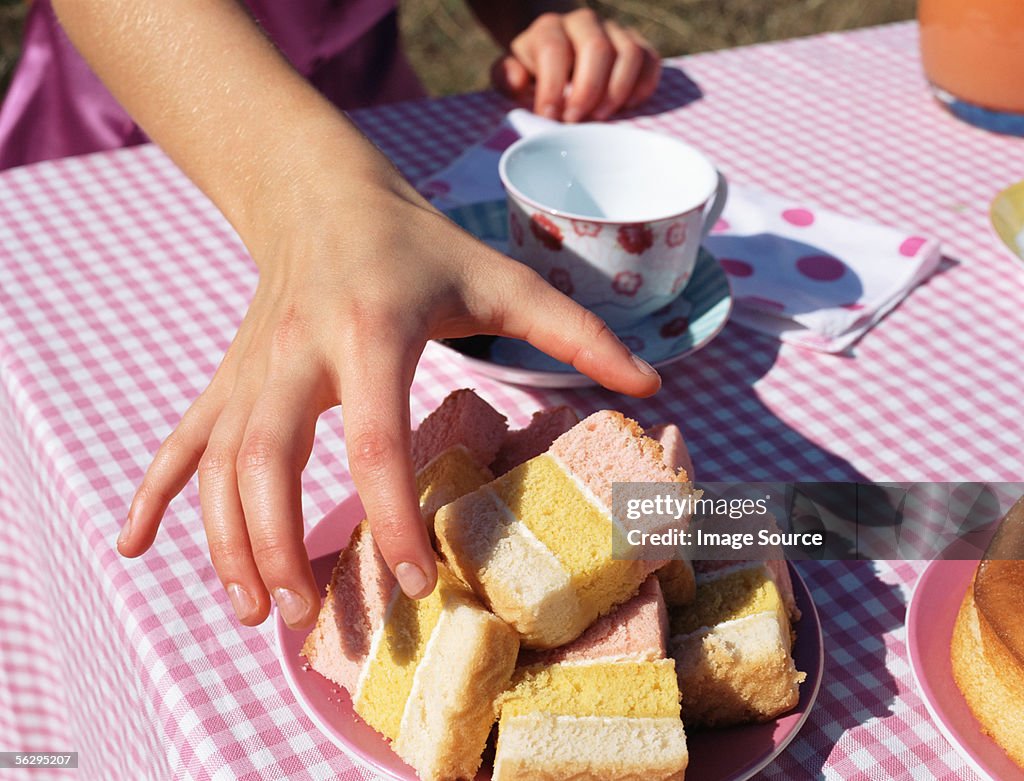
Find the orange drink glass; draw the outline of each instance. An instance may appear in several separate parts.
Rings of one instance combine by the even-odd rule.
[[[919,0],[918,9],[922,57],[925,72],[938,99],[961,118],[991,130],[1024,135],[1024,0]]]

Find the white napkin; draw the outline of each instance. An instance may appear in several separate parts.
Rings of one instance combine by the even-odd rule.
[[[728,201],[723,216],[704,243],[729,276],[735,302],[732,317],[737,323],[796,345],[828,353],[844,352],[936,269],[941,257],[939,241],[908,231],[854,219],[730,182]],[[501,152],[517,139],[560,125],[517,108],[483,141],[472,147],[446,168],[425,179],[418,188],[441,210],[505,197],[496,169]]]

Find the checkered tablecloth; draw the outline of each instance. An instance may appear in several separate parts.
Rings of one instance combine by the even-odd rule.
[[[139,148],[11,170],[0,177],[0,750],[78,750],[82,779],[368,779],[319,733],[298,707],[278,666],[269,622],[258,630],[239,627],[207,557],[194,482],[172,505],[153,552],[135,562],[120,559],[112,546],[132,493],[156,447],[207,382],[243,315],[257,276],[239,241],[216,211],[156,148]],[[614,406],[646,423],[675,420],[684,428],[702,479],[1020,480],[1024,431],[1020,385],[1024,372],[1024,268],[999,246],[986,218],[989,200],[1001,187],[1024,176],[1024,141],[991,135],[959,123],[931,101],[920,70],[915,26],[899,25],[689,57],[669,63],[662,91],[637,125],[679,134],[716,159],[729,178],[816,205],[938,236],[946,246],[945,268],[882,322],[846,358],[800,351],[731,325],[708,348],[667,370],[664,390],[640,403],[597,390],[556,392],[512,388],[465,374],[440,347],[427,348],[412,391],[412,415],[418,419],[454,387],[474,386],[519,425],[541,404],[570,403],[582,413]],[[801,566],[823,618],[828,666],[818,704],[796,741],[762,778],[975,778],[931,723],[909,675],[903,623],[907,597],[922,564],[837,563]],[[478,94],[399,105],[356,114],[356,119],[414,181],[444,164],[493,126],[509,107],[492,94]],[[304,508],[310,525],[352,492],[339,414],[324,415],[304,482]]]

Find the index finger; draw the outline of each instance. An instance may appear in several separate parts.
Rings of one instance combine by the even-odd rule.
[[[437,580],[436,560],[420,510],[410,449],[410,421],[408,396],[415,364],[421,350],[383,339],[373,343],[361,342],[346,360],[342,380],[342,408],[350,469],[369,521],[373,538],[406,595],[412,598],[423,598],[431,593]]]
[[[553,14],[540,17],[531,28],[512,44],[512,49],[517,58],[533,74],[536,83],[534,105],[535,113],[553,119],[561,118],[565,90],[572,70],[573,60],[573,49],[559,16]]]

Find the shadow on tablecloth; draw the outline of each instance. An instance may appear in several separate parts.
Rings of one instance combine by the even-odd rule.
[[[649,399],[634,399],[599,388],[559,392],[523,389],[537,400],[536,408],[561,403],[573,407],[581,417],[602,409],[616,409],[638,421],[644,428],[663,423],[676,423],[683,431],[698,477],[701,481],[778,481],[782,482],[817,481],[869,482],[868,478],[832,448],[848,448],[849,443],[841,431],[826,440],[813,441],[791,426],[773,407],[774,398],[764,396],[760,384],[779,358],[780,342],[731,323],[706,348],[662,369],[663,388]],[[852,360],[846,357],[819,354],[791,349],[789,359],[806,363],[806,371],[828,389],[828,372],[836,363]],[[817,408],[833,402],[825,394],[805,400]],[[817,423],[831,425],[832,415],[819,412]],[[794,409],[794,419],[806,411]]]
[[[690,78],[678,63],[670,62],[665,64],[657,90],[651,98],[641,106],[632,111],[624,113],[619,118],[630,118],[657,115],[673,109],[680,108],[703,98],[703,93],[698,84]]]
[[[757,777],[764,779],[826,778],[823,769],[828,764],[834,772],[846,766],[851,771],[859,766],[850,763],[850,755],[862,748],[878,743],[878,732],[857,734],[856,730],[870,720],[881,720],[893,715],[892,705],[899,692],[899,685],[887,666],[887,636],[905,623],[906,601],[898,588],[880,580],[875,563],[868,561],[831,561],[827,562],[801,562],[796,565],[812,592],[823,629],[825,665],[819,696],[807,722],[788,749]]]
[[[832,449],[849,445],[840,434],[825,441],[814,441],[789,425],[771,406],[772,398],[761,391],[760,382],[779,358],[780,345],[775,340],[730,324],[717,339],[700,352],[662,370],[664,388],[651,399],[634,400],[596,388],[552,395],[550,391],[536,392],[538,404],[567,403],[581,415],[603,408],[617,408],[646,426],[673,421],[682,427],[699,479],[703,481],[833,481],[870,482],[856,467]],[[878,744],[877,736],[857,730],[868,721],[889,718],[900,686],[886,665],[888,636],[904,624],[906,603],[899,589],[882,581],[871,561],[798,562],[797,566],[813,594],[821,618],[825,652],[825,666],[820,694],[807,723],[787,750],[757,777],[767,779],[824,778],[825,765],[853,768],[848,757],[864,745]],[[786,358],[806,362],[806,370],[828,388],[828,372],[835,362],[856,359],[791,351]],[[808,404],[829,406],[828,397],[807,399]],[[828,422],[829,415],[821,414],[818,422]]]

